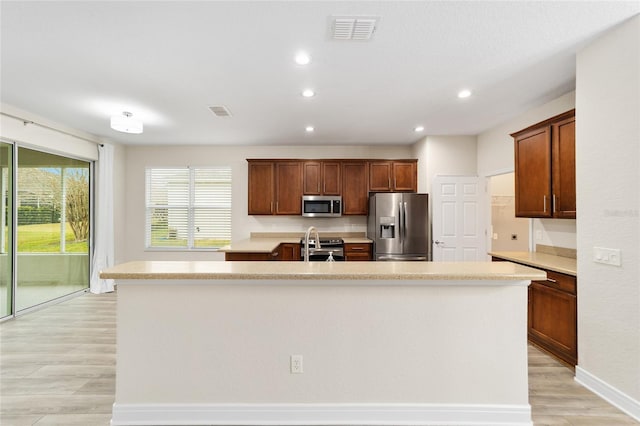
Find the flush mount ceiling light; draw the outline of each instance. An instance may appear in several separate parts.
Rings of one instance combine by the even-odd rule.
[[[302,96],[308,98],[315,96],[315,92],[311,89],[306,89],[302,92]]]
[[[424,130],[424,126],[416,126],[414,129],[415,132],[423,132]]]
[[[472,93],[470,90],[466,89],[464,89],[459,92],[457,96],[460,98],[465,98],[470,97]]]
[[[307,133],[311,133],[315,130],[313,126],[307,126],[306,125],[305,130]]]
[[[112,116],[110,122],[111,128],[117,131],[134,134],[139,134],[143,133],[143,123],[139,121],[132,118],[132,113],[125,111],[120,115]]]
[[[311,59],[311,57],[305,52],[298,52],[295,57],[294,59],[297,65],[306,65],[310,63]]]

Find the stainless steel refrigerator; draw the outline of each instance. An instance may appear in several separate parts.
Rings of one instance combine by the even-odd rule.
[[[374,260],[423,261],[430,260],[430,244],[428,212],[428,194],[408,193],[376,193],[369,196],[369,212],[367,228],[367,237],[373,241]]]

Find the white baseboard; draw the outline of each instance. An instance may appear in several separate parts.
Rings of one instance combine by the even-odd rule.
[[[635,419],[640,421],[640,401],[635,400],[624,393],[595,376],[578,366],[576,366],[575,373],[575,380],[582,385]]]
[[[299,425],[455,425],[532,426],[530,405],[505,405],[419,404],[124,404],[114,403],[111,426],[159,425]]]

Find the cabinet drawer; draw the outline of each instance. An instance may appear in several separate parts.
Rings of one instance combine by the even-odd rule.
[[[573,295],[576,295],[576,277],[547,270],[547,280],[543,281],[534,281],[547,286],[553,288],[564,291]]]
[[[360,252],[369,253],[371,252],[371,244],[365,243],[346,243],[344,247],[346,253],[356,253]]]

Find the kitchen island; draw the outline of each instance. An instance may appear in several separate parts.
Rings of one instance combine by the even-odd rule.
[[[507,262],[449,263],[415,262],[130,262],[102,271],[101,277],[115,279],[118,286],[116,397],[111,425],[369,425],[496,424],[531,425],[527,380],[527,286],[531,280],[545,279],[544,272]]]

